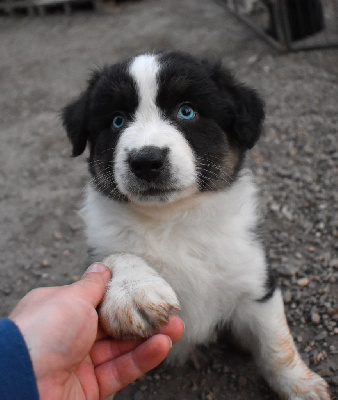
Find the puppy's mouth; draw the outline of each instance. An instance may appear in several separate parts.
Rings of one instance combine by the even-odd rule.
[[[153,196],[158,196],[169,195],[177,191],[173,188],[162,189],[164,188],[150,188],[142,191],[138,191],[136,195],[148,197]]]
[[[181,191],[174,187],[157,187],[153,186],[149,187],[139,187],[135,187],[129,188],[127,196],[131,201],[142,202],[142,203],[147,202],[161,202],[161,203],[169,201],[173,197],[175,197],[176,193]]]

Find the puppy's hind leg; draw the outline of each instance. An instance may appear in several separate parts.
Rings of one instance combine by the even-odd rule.
[[[292,400],[329,400],[328,385],[322,378],[313,372],[305,365],[297,351],[289,330],[285,316],[283,302],[280,290],[278,288],[269,299],[258,301],[244,301],[238,309],[232,323],[232,327],[236,338],[239,338],[242,344],[250,349],[265,378],[274,390],[279,393],[283,399]]]

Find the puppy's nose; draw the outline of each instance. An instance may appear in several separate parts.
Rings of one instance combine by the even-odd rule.
[[[146,146],[137,151],[133,151],[129,156],[128,161],[131,170],[138,178],[149,182],[155,180],[163,169],[167,160],[169,148],[161,148],[154,146]]]

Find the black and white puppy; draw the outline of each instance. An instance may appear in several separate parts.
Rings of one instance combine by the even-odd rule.
[[[264,116],[263,103],[253,90],[237,82],[230,73],[219,65],[211,65],[183,53],[165,52],[138,56],[94,73],[85,92],[63,110],[63,119],[75,156],[81,155],[89,143],[89,168],[92,179],[88,186],[82,214],[87,226],[88,241],[96,259],[106,258],[104,262],[113,269],[113,275],[100,311],[101,321],[107,332],[117,338],[145,337],[167,320],[170,314],[180,311],[185,324],[185,335],[171,350],[170,359],[183,361],[197,344],[210,342],[219,326],[229,325],[240,342],[251,349],[258,365],[271,386],[285,399],[328,400],[327,383],[303,363],[295,347],[285,318],[281,291],[274,287],[262,244],[254,234],[259,217],[257,191],[251,172],[244,167],[245,152],[252,148],[259,137]]]

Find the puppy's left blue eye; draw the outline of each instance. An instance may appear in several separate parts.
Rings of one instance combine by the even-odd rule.
[[[188,105],[182,105],[179,109],[178,113],[178,117],[182,119],[189,120],[195,119],[196,113],[192,107]]]
[[[112,128],[118,129],[122,128],[125,123],[125,118],[121,115],[116,115],[113,120],[112,126],[114,127]]]

